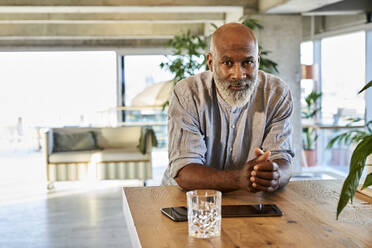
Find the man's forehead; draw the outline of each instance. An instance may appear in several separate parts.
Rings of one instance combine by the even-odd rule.
[[[239,34],[235,32],[231,33],[232,32],[225,32],[223,33],[215,36],[213,40],[214,49],[219,53],[223,53],[227,51],[234,51],[239,50],[242,52],[250,52],[257,53],[258,48],[257,45],[256,40],[253,36],[249,35]]]
[[[213,53],[225,53],[228,51],[235,51],[240,50],[243,52],[249,52],[258,53],[257,41],[254,34],[251,29],[246,26],[242,24],[236,23],[230,23],[221,26],[213,33],[211,42],[211,46],[210,51]]]
[[[252,43],[251,44],[247,44],[243,45],[239,44],[231,44],[224,46],[216,46],[216,51],[220,57],[227,56],[231,56],[236,54],[240,54],[243,56],[257,56],[258,52],[258,48],[257,48],[256,44]]]

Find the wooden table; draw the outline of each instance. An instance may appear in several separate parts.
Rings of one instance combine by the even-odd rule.
[[[353,204],[346,207],[336,222],[336,208],[340,190],[342,186],[342,181],[334,180],[321,181],[302,181],[290,182],[285,189],[274,193],[259,193],[255,194],[239,191],[223,194],[222,199],[222,205],[269,203],[275,203],[285,214],[281,217],[226,218],[222,219],[221,237],[210,239],[189,238],[187,222],[174,222],[160,212],[160,208],[175,206],[186,206],[186,194],[174,186],[123,188],[123,210],[130,234],[133,247],[281,247],[329,247],[333,248],[340,247],[372,247],[372,199],[357,192]]]

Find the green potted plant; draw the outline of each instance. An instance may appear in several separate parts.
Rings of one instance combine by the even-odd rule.
[[[318,138],[317,131],[315,128],[310,125],[302,128],[303,140],[303,146],[305,158],[302,158],[307,161],[307,166],[315,166],[317,162],[316,147],[316,142]],[[314,120],[317,114],[321,110],[320,106],[318,109],[316,104],[319,98],[321,97],[322,93],[317,93],[316,91],[312,91],[307,97],[306,95],[305,101],[306,105],[304,107],[302,111],[302,119],[309,120],[313,122],[308,124],[314,124]]]
[[[338,218],[340,214],[350,200],[352,202],[353,198],[359,184],[365,166],[372,166],[372,161],[371,157],[372,151],[372,121],[369,121],[366,125],[366,130],[351,130],[337,136],[332,139],[328,145],[328,147],[332,147],[335,142],[342,142],[350,144],[352,143],[357,144],[352,154],[349,170],[349,172],[344,182],[338,203],[337,210],[336,218]],[[368,173],[362,186],[362,189],[364,189],[372,184],[372,172]],[[372,87],[372,81],[368,82],[358,93],[359,94],[364,91],[368,88]],[[369,158],[367,161],[367,156]]]

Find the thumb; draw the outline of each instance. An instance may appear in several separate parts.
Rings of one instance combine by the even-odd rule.
[[[256,158],[256,162],[262,162],[268,160],[269,156],[270,158],[271,152],[269,150],[260,155]]]
[[[256,147],[255,149],[254,147],[254,152],[257,157],[258,157],[263,154],[265,153],[260,149]]]

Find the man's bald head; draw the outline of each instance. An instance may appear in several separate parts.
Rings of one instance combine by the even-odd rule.
[[[211,46],[210,51],[207,55],[208,65],[213,74],[213,76],[217,91],[224,100],[232,106],[242,106],[248,102],[257,84],[257,78],[260,59],[257,41],[251,29],[242,24],[234,23],[229,23],[218,28],[214,33],[211,40]]]
[[[210,50],[211,53],[215,55],[216,51],[222,49],[227,46],[239,49],[239,48],[248,47],[253,45],[257,47],[257,53],[258,51],[258,46],[256,38],[252,30],[248,27],[242,24],[238,23],[229,23],[219,27],[213,34],[211,39]]]

